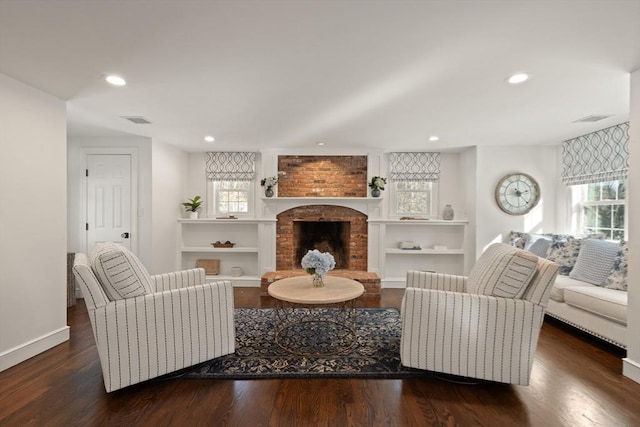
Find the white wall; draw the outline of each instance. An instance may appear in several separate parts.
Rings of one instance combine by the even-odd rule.
[[[124,136],[120,137],[73,137],[68,139],[68,192],[69,196],[68,205],[68,251],[73,252],[87,252],[84,229],[86,215],[83,201],[85,197],[85,174],[87,153],[98,149],[105,150],[112,154],[135,152],[137,161],[137,204],[138,214],[136,227],[137,233],[133,250],[139,257],[145,266],[152,266],[152,223],[151,219],[152,205],[152,144],[150,138],[134,136]]]
[[[553,146],[517,147],[497,146],[477,147],[476,178],[476,216],[475,220],[476,238],[476,255],[481,254],[485,247],[494,241],[502,241],[511,230],[530,232],[556,232],[556,194],[558,185],[557,158],[557,147]],[[507,174],[514,172],[523,172],[533,177],[540,184],[541,198],[537,206],[529,214],[516,216],[506,214],[496,205],[494,193],[498,180]]]
[[[69,339],[69,330],[66,324],[66,197],[66,107],[63,101],[4,75],[0,74],[0,323],[0,371],[5,369]]]
[[[183,201],[187,182],[189,159],[187,153],[175,147],[154,140],[152,154],[152,207],[153,211],[152,218],[152,263],[148,267],[151,274],[158,274],[178,270],[177,251],[178,246],[176,229],[177,225],[176,219],[182,216],[183,209],[181,203]],[[204,165],[201,173],[204,178]]]
[[[640,383],[640,221],[637,220],[640,216],[640,70],[636,70],[631,75],[630,138],[629,146],[630,150],[630,168],[627,193],[628,201],[628,214],[629,264],[628,281],[627,340],[628,344],[627,355],[623,364],[623,374]]]
[[[476,201],[477,203],[476,194],[477,170],[476,166],[477,162],[477,147],[472,147],[461,152],[459,156],[460,191],[464,206],[464,212],[468,221],[469,221],[465,238],[465,250],[467,255],[465,257],[465,275],[469,272],[476,260]]]

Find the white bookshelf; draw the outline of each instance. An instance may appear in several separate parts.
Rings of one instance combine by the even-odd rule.
[[[378,229],[380,253],[380,276],[385,287],[404,287],[408,270],[423,270],[460,275],[464,274],[466,251],[465,243],[468,221],[464,220],[410,220],[388,219],[375,219],[368,222]],[[398,244],[403,241],[409,241],[418,243],[421,249],[401,249]]]
[[[260,278],[262,274],[260,240],[261,227],[267,224],[273,224],[275,220],[266,219],[262,220],[241,218],[235,219],[223,219],[209,218],[189,219],[179,218],[178,223],[178,264],[181,269],[194,268],[197,259],[218,259],[220,263],[220,273],[216,275],[206,275],[208,281],[221,280],[231,280],[235,286],[259,286]],[[232,247],[226,248],[213,247],[212,243],[217,241],[224,242],[229,241],[236,244]],[[231,276],[233,267],[240,267],[242,271],[242,276]]]

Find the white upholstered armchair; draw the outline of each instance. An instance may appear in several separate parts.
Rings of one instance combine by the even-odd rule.
[[[194,365],[235,351],[234,305],[232,284],[228,281],[205,283],[204,269],[194,269],[158,275],[150,276],[136,257],[124,247],[114,244],[104,244],[93,250],[90,260],[85,254],[76,254],[73,270],[82,292],[91,322],[102,368],[105,388],[109,392]]]
[[[557,273],[557,264],[505,244],[499,243],[490,246],[479,258],[468,277],[409,270],[407,277],[407,286],[402,304],[401,364],[410,367],[461,376],[514,384],[528,385],[538,338],[544,317],[545,308]]]

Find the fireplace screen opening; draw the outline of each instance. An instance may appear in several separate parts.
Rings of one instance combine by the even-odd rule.
[[[350,222],[344,221],[294,221],[294,235],[296,239],[296,264],[298,268],[302,268],[301,263],[302,257],[310,250],[316,249],[322,252],[328,252],[333,255],[336,263],[336,269],[348,269],[349,251]]]

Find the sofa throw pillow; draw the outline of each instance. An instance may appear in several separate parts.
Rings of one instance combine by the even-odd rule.
[[[583,239],[572,237],[570,236],[554,235],[550,246],[548,250],[546,258],[558,264],[559,266],[558,274],[565,275],[569,275],[574,266],[580,251],[581,244]]]
[[[522,296],[536,271],[538,257],[529,252],[501,243],[495,243],[487,248],[473,267],[468,278],[468,291],[472,293],[510,298],[518,298]]]
[[[605,288],[627,291],[628,289],[627,275],[628,269],[628,245],[626,241],[621,241],[615,258],[613,268],[609,275],[605,281]]]
[[[605,281],[613,269],[614,263],[619,247],[619,243],[605,240],[595,239],[584,239],[581,244],[580,251],[573,268],[569,275],[572,278],[599,286],[603,286]]]
[[[98,244],[92,252],[90,258],[91,267],[110,300],[116,300],[130,298],[146,294],[152,292],[151,278],[146,269],[141,263],[135,255],[123,246],[113,243]]]
[[[528,237],[528,233],[521,232],[511,231],[509,237],[509,244],[520,249],[524,249],[525,246],[527,242]]]
[[[542,258],[546,258],[547,253],[552,240],[552,235],[548,234],[530,234],[527,243],[524,248],[524,249],[529,251]]]

